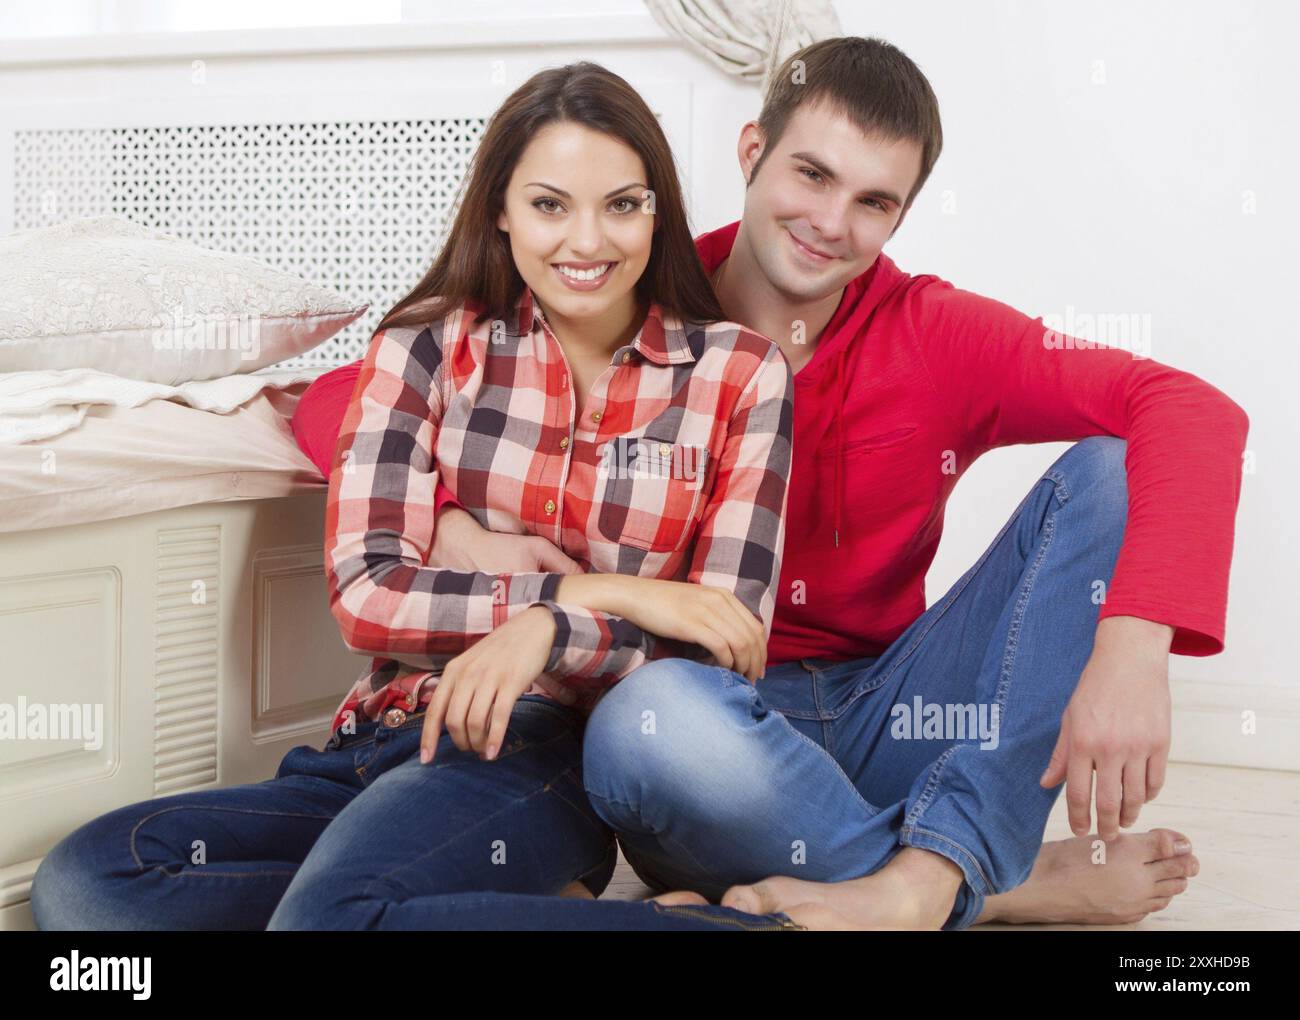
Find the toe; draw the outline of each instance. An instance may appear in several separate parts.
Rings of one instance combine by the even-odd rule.
[[[1156,828],[1147,834],[1150,839],[1149,851],[1151,855],[1150,860],[1157,860],[1176,856],[1180,854],[1179,845],[1185,846],[1183,853],[1190,853],[1190,840],[1182,833],[1175,830],[1164,828]]]
[[[1158,882],[1156,890],[1158,895],[1163,898],[1172,898],[1172,896],[1180,894],[1186,890],[1188,886],[1188,879],[1179,877]]]
[[[733,886],[727,889],[720,901],[720,905],[750,913],[759,914],[772,912],[778,909],[773,906],[767,905],[761,882],[754,885],[741,885]]]
[[[1188,877],[1193,874],[1194,863],[1182,855],[1152,862],[1146,866],[1146,873],[1157,881]]]

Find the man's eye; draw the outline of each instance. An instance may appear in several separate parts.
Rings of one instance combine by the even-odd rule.
[[[811,179],[821,180],[821,175],[815,171],[805,167],[806,168],[800,168],[800,172]]]

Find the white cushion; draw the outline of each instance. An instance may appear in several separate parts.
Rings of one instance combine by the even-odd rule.
[[[0,238],[0,372],[85,368],[168,385],[252,372],[313,349],[363,314],[369,306],[246,257],[216,252],[114,216],[99,216],[11,233]]]

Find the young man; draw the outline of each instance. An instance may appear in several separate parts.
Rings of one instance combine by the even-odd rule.
[[[726,314],[777,341],[796,374],[794,441],[782,577],[765,674],[753,685],[731,670],[687,659],[656,659],[625,676],[594,708],[584,742],[584,787],[640,876],[674,902],[703,902],[702,895],[753,913],[781,911],[807,927],[963,928],[982,920],[1129,923],[1165,906],[1199,869],[1186,838],[1170,829],[1120,835],[1163,784],[1169,740],[1168,654],[1209,655],[1223,650],[1228,573],[1248,418],[1225,394],[1185,372],[1048,331],[1042,322],[929,275],[907,275],[882,252],[931,172],[942,146],[938,106],[927,79],[903,53],[881,41],[851,37],[822,41],[794,55],[771,84],[758,120],[743,127],[737,152],[746,183],[743,219],[696,241]],[[978,562],[927,611],[923,581],[939,542],[945,504],[957,479],[981,453],[1002,445],[1082,439],[1045,472]],[[444,496],[438,516],[439,554],[487,569],[575,569],[540,537],[492,536]],[[305,450],[327,469],[352,377],[345,370],[304,401],[294,425]],[[1075,839],[1041,844],[1046,821],[1064,780]],[[1088,837],[1094,770],[1099,838]]]

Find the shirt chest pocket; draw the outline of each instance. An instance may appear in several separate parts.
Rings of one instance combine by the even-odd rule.
[[[609,541],[653,552],[677,550],[690,532],[705,486],[709,452],[705,447],[673,442],[667,438],[646,435],[614,437],[601,448],[596,474],[596,490],[599,501],[596,524],[601,535]]]

